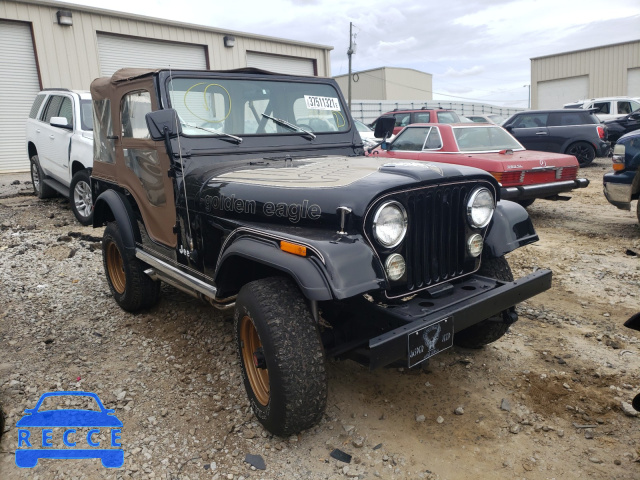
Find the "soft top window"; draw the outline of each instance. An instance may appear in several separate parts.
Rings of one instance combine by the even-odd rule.
[[[184,134],[192,136],[204,136],[220,134],[243,135],[252,135],[300,134],[300,129],[316,133],[326,133],[350,130],[345,109],[340,100],[338,92],[330,85],[289,81],[195,78],[172,78],[167,85],[170,106],[176,110],[182,123],[182,130]]]

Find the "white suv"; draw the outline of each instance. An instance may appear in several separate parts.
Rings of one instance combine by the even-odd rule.
[[[640,108],[640,102],[630,97],[607,97],[603,98],[599,98],[587,99],[565,104],[563,108],[573,108],[594,109],[594,112],[601,121],[616,119],[632,113]]]
[[[45,89],[37,95],[32,107],[26,127],[26,133],[28,154],[31,161],[31,174],[34,190],[40,199],[59,193],[69,198],[73,212],[80,223],[84,225],[91,225],[93,218],[93,207],[90,178],[93,161],[93,121],[91,96],[89,91],[74,91],[63,89]]]

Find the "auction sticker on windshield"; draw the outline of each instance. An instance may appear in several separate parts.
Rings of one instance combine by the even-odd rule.
[[[322,110],[339,111],[341,110],[339,100],[333,97],[327,97],[313,96],[305,95],[304,98],[308,109]]]

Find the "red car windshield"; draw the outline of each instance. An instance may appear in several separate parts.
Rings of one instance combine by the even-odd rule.
[[[453,127],[453,132],[460,152],[492,152],[510,149],[511,150],[524,150],[524,147],[513,137],[507,132],[501,128],[496,126],[467,126],[462,127]]]

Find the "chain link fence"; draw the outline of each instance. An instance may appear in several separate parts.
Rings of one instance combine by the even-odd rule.
[[[382,114],[397,109],[403,110],[407,109],[438,108],[453,110],[457,113],[462,115],[483,114],[497,114],[506,119],[516,112],[527,110],[523,108],[509,108],[479,103],[440,101],[436,100],[430,101],[402,101],[398,102],[386,100],[387,101],[373,100],[359,100],[357,101],[352,101],[351,113],[354,118],[361,121],[366,124],[370,123]]]

